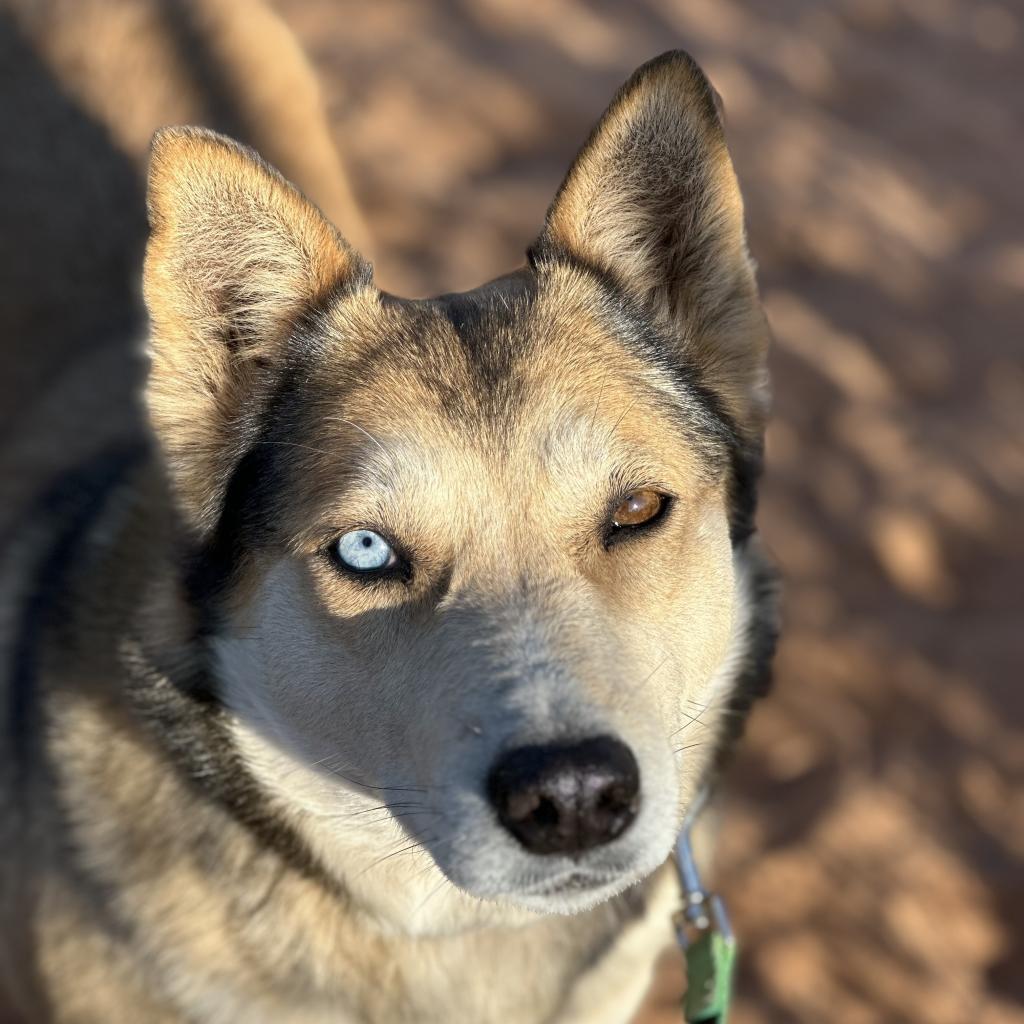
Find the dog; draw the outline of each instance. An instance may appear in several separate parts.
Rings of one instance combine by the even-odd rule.
[[[569,170],[523,267],[470,292],[411,302],[378,290],[369,264],[307,197],[252,150],[206,128],[165,128],[154,137],[149,165],[143,289],[148,318],[142,412],[122,397],[132,372],[112,370],[138,326],[130,297],[104,328],[118,333],[117,355],[95,345],[29,404],[3,455],[14,489],[5,518],[0,578],[4,656],[0,1005],[11,1020],[74,1022],[627,1022],[639,1006],[679,900],[669,856],[684,813],[727,756],[749,706],[766,688],[776,632],[775,576],[758,543],[754,518],[768,400],[767,335],[716,95],[692,58],[676,50],[643,65],[618,92]]]

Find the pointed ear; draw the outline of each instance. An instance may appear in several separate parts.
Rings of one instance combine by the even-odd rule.
[[[605,274],[653,316],[673,347],[667,356],[696,368],[744,433],[753,438],[762,431],[769,398],[765,365],[768,331],[758,298],[753,266],[747,252],[742,201],[724,139],[716,94],[695,62],[682,51],[669,52],[641,67],[620,90],[573,164],[548,213],[545,228],[533,253],[535,261],[564,254]]]
[[[337,289],[370,283],[370,268],[294,187],[251,151],[211,131],[189,128],[162,129],[154,139],[150,166],[148,200],[151,231],[145,263],[144,290],[150,318],[151,371],[146,392],[151,419],[165,455],[177,496],[192,523],[201,530],[212,522],[231,471],[241,454],[243,426],[287,357],[290,337],[304,316]]]

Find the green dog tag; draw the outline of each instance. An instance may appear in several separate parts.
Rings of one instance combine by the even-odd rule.
[[[736,953],[735,941],[728,932],[724,933],[713,924],[689,944],[685,951],[688,978],[684,1006],[685,1020],[691,1024],[725,1024],[731,1000]],[[718,916],[713,905],[712,922]]]

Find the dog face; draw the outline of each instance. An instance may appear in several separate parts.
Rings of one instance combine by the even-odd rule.
[[[208,622],[215,701],[225,709],[245,769],[303,829],[316,851],[355,888],[368,870],[414,845],[464,894],[535,910],[571,911],[592,905],[653,870],[667,857],[683,812],[714,752],[750,626],[744,460],[758,450],[763,421],[765,331],[744,241],[741,206],[710,89],[690,59],[675,53],[644,67],[622,89],[563,183],[528,267],[470,293],[413,303],[376,291],[365,265],[293,189],[246,150],[206,132],[164,132],[154,146],[146,291],[152,322],[151,414],[180,507],[200,550],[191,591]]]

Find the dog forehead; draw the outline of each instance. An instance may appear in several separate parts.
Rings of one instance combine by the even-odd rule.
[[[444,466],[464,466],[471,453],[483,457],[486,469],[544,464],[575,474],[574,463],[601,464],[605,473],[624,462],[622,448],[631,448],[638,455],[685,451],[704,462],[717,462],[717,444],[705,409],[653,351],[636,344],[635,330],[604,286],[579,268],[551,266],[541,272],[524,268],[472,291],[410,301],[371,290],[341,299],[321,324],[320,366],[305,368],[291,397],[296,414],[291,438],[330,454],[324,471],[333,477],[347,476],[355,464],[382,463],[382,449],[404,453],[403,464],[441,460]]]
[[[408,300],[378,293],[371,302],[363,298],[341,301],[329,317],[325,395],[375,419],[433,419],[436,413],[453,427],[468,427],[475,436],[521,418],[540,403],[563,402],[599,385],[613,389],[635,375],[639,360],[620,334],[613,318],[602,314],[608,297],[587,275],[553,269],[542,275],[525,268],[468,292],[447,294],[424,300]]]

